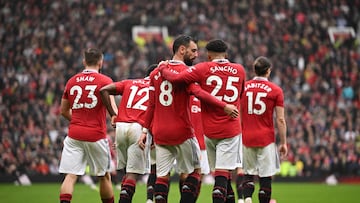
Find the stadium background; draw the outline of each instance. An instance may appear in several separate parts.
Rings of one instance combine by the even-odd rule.
[[[71,75],[82,70],[82,51],[89,46],[99,47],[105,53],[105,63],[102,71],[116,81],[128,78],[142,77],[145,68],[149,65],[171,57],[171,40],[179,34],[189,34],[199,40],[200,56],[196,62],[205,60],[202,48],[207,41],[213,38],[221,38],[230,44],[229,60],[244,64],[249,78],[253,76],[251,68],[252,61],[259,55],[265,55],[272,60],[274,68],[271,79],[284,89],[288,130],[289,155],[288,160],[282,163],[282,172],[276,177],[294,181],[311,180],[322,181],[332,173],[339,181],[350,181],[359,180],[360,172],[360,38],[359,34],[360,20],[360,0],[350,0],[315,1],[307,0],[243,0],[153,1],[146,3],[140,0],[109,1],[71,0],[42,0],[8,1],[0,0],[0,178],[0,182],[11,182],[17,179],[20,175],[25,174],[33,181],[59,181],[57,167],[68,123],[59,116],[59,106],[65,82]],[[147,35],[133,40],[132,29],[136,25],[148,26],[166,26],[169,36]],[[340,28],[349,27],[355,31],[355,35],[329,35],[328,27]],[[109,135],[114,132],[109,126]],[[329,39],[335,36],[334,43]]]

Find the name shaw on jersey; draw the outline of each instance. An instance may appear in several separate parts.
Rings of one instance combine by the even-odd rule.
[[[96,77],[90,76],[78,76],[80,77],[76,77],[76,82],[81,82],[86,81],[93,82],[95,78]]]
[[[272,90],[272,88],[267,85],[263,83],[250,83],[245,86],[245,91],[246,91],[250,88],[259,88],[265,90],[267,92],[271,92]]]
[[[238,70],[235,68],[231,66],[213,66],[209,68],[211,69],[209,70],[213,73],[214,73],[218,71],[228,72],[233,74],[237,74]]]

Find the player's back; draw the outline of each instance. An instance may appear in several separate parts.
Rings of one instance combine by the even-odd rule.
[[[190,96],[187,90],[187,85],[183,83],[182,84],[178,83],[174,84],[164,79],[161,75],[159,69],[155,69],[150,76],[151,80],[150,91],[154,90],[154,113],[152,123],[152,132],[154,136],[155,144],[176,145],[182,143],[187,139],[194,136],[193,133],[193,129],[190,121],[189,100]],[[174,72],[178,73],[187,68],[187,67],[184,63],[177,61],[170,61],[168,67]]]
[[[274,133],[274,125],[273,114],[276,106],[284,106],[284,100],[282,90],[275,84],[269,81],[265,78],[259,77],[255,77],[254,79],[250,80],[245,83],[245,89],[244,96],[242,99],[242,110],[243,136],[244,144],[248,146],[262,146],[267,144],[273,142],[275,138]]]
[[[133,122],[137,122],[143,125],[144,121],[145,112],[148,106],[149,92],[149,87],[150,79],[134,79],[132,80],[125,80],[115,83],[116,88],[116,92],[122,95],[118,110],[118,115],[115,121],[118,122],[126,122],[130,123]]]
[[[111,83],[112,79],[102,74],[93,71],[85,70],[81,73],[78,73],[68,80],[65,89],[64,94],[64,98],[68,99],[72,113],[71,119],[69,127],[69,136],[75,139],[82,140],[91,141],[95,141],[106,137],[106,108],[103,104],[100,98],[100,94],[99,90],[104,86]]]
[[[210,93],[217,98],[229,104],[233,104],[240,109],[240,98],[243,92],[243,88],[245,77],[245,72],[243,66],[239,64],[231,63],[226,59],[220,59],[209,62],[198,63],[193,70],[201,87],[206,91]],[[230,117],[220,108],[215,108],[203,102],[202,103],[202,114],[204,122],[204,131],[206,136],[213,138],[222,138],[237,136],[241,131],[240,119],[239,117],[235,119]]]

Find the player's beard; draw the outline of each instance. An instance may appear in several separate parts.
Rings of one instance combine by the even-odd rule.
[[[186,55],[184,57],[184,63],[188,66],[192,66],[193,64],[193,62],[195,58],[193,59],[192,59]]]

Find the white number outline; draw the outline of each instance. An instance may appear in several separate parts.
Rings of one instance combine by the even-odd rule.
[[[93,101],[90,103],[79,103],[80,100],[83,93],[83,89],[78,85],[74,85],[76,86],[71,87],[70,91],[70,95],[74,95],[76,94],[72,108],[73,109],[77,109],[84,108],[84,107],[89,109],[93,108],[97,105],[98,101],[98,99],[94,93],[97,87],[97,85],[86,85],[84,89],[88,91],[87,99],[88,98],[89,98]]]
[[[146,87],[139,89],[139,87],[134,85],[130,87],[131,91],[131,92],[128,99],[127,103],[126,108],[131,108],[146,111],[147,107],[147,106],[144,105],[145,102],[149,100],[149,87]],[[141,97],[134,105],[133,103],[135,96],[136,95],[137,95]],[[142,98],[143,93],[145,93],[145,94]]]
[[[255,98],[255,102],[254,103],[253,98],[254,92],[248,91],[250,92],[246,92],[246,95],[248,99],[248,114],[252,114],[261,115],[266,111],[266,105],[264,101],[261,99],[267,96],[267,93],[263,92],[259,92],[257,93]],[[253,106],[256,104],[260,106],[260,109],[257,109]]]
[[[166,80],[165,80],[161,82],[160,87],[160,91],[161,91],[159,95],[159,102],[164,106],[169,106],[171,105],[173,101],[173,97],[171,93],[173,89],[172,83]],[[165,96],[167,96],[167,100],[165,100]],[[164,89],[167,87],[168,87],[168,89]]]
[[[233,92],[233,95],[231,96],[225,95],[223,96],[217,95],[221,88],[222,88],[223,82],[221,78],[219,76],[215,75],[212,75],[208,77],[206,81],[206,85],[211,86],[213,81],[217,82],[214,88],[211,92],[211,95],[215,96],[217,99],[222,100],[222,99],[226,102],[234,102],[239,96],[239,92],[237,88],[232,84],[240,81],[239,77],[229,76],[227,80],[225,89]]]

